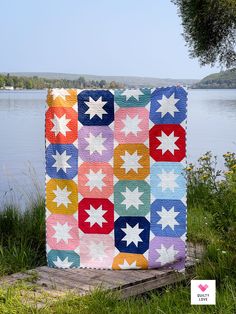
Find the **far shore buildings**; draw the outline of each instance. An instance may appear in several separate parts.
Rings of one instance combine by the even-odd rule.
[[[0,89],[7,90],[14,90],[14,87],[12,86],[5,86]]]

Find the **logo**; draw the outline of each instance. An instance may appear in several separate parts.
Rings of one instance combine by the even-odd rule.
[[[215,298],[216,290],[216,284],[215,280],[191,280],[191,304],[194,305],[215,305],[216,301],[216,296]]]
[[[208,287],[208,286],[206,283],[204,286],[201,284],[198,286],[201,291],[204,292]]]

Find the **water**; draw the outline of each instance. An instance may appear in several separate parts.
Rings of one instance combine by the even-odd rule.
[[[0,205],[8,200],[12,200],[18,203],[22,203],[28,200],[31,191],[44,191],[44,118],[46,91],[0,91]],[[209,150],[219,157],[219,167],[223,168],[222,154],[228,151],[236,152],[236,90],[189,90],[188,115],[188,134],[187,138],[188,158],[188,162],[195,162],[199,156]]]

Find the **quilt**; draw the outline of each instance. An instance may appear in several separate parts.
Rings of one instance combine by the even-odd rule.
[[[46,217],[47,259],[49,267],[64,268],[140,269],[168,267],[181,271],[185,268],[186,245],[186,183],[184,173],[186,162],[186,114],[187,90],[180,86],[154,88],[82,90],[57,88],[48,91],[46,110]]]

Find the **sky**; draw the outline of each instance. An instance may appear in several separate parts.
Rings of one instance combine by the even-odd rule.
[[[48,72],[85,74],[134,76],[168,78],[188,78],[199,79],[211,73],[220,71],[219,67],[210,68],[210,66],[200,67],[198,60],[189,58],[189,54],[182,34],[181,20],[178,16],[176,6],[168,0],[63,0],[0,0],[0,72]]]

